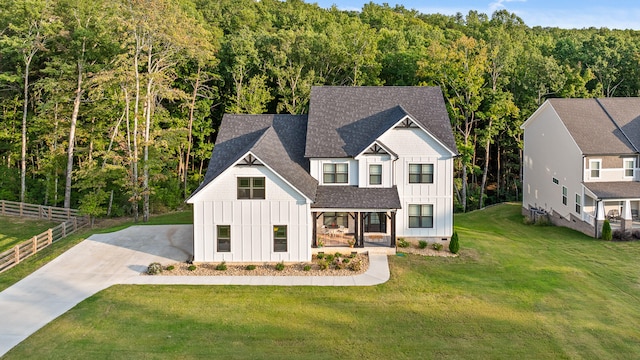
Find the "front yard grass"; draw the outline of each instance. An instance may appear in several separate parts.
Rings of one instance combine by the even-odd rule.
[[[0,253],[5,251],[26,240],[45,231],[50,228],[57,226],[59,223],[46,220],[24,218],[5,216],[0,216]]]
[[[423,257],[412,255],[390,257],[391,278],[387,283],[373,287],[268,287],[232,286],[114,286],[89,298],[30,337],[7,354],[6,359],[41,358],[177,358],[186,359],[209,358],[315,358],[408,359],[423,358],[446,359],[509,359],[636,358],[640,351],[640,262],[640,242],[607,242],[595,240],[564,228],[523,225],[519,204],[506,204],[467,214],[456,216],[456,227],[460,237],[460,258]]]

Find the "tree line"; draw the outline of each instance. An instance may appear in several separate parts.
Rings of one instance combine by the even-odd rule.
[[[0,0],[0,198],[78,208],[93,216],[130,216],[146,220],[149,214],[179,207],[203,178],[222,113],[307,113],[311,85],[372,86],[411,86],[436,85],[442,88],[461,156],[456,161],[456,210],[464,211],[507,200],[520,200],[521,134],[520,126],[546,98],[636,96],[639,90],[640,32],[602,28],[572,29],[529,27],[515,15],[503,10],[489,15],[473,11],[465,15],[425,14],[399,6],[367,4],[359,11],[327,10],[300,0],[126,0],[85,2],[74,0]]]

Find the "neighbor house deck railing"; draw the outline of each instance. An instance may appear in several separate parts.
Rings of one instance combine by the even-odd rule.
[[[0,200],[0,215],[26,217],[44,219],[55,221],[61,221],[60,224],[15,246],[9,250],[0,253],[0,273],[15,266],[25,259],[35,254],[55,242],[90,224],[89,216],[82,216],[78,210],[53,207]]]

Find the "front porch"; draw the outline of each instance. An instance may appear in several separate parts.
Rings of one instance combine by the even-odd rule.
[[[318,211],[312,212],[313,220],[313,235],[312,248],[334,248],[339,247],[348,248],[383,247],[395,249],[396,243],[396,210],[389,210],[383,212],[379,211],[355,212],[340,211],[336,212],[332,211]]]

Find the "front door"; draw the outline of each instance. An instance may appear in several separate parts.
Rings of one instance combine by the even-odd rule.
[[[365,220],[364,228],[364,232],[371,232],[386,233],[386,214],[383,212],[379,213],[367,213]]]

